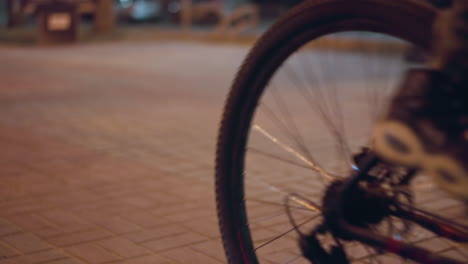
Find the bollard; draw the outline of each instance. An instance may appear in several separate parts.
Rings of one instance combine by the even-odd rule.
[[[113,8],[114,0],[95,0],[95,12],[94,31],[97,33],[108,33],[113,31],[116,23],[116,19]]]

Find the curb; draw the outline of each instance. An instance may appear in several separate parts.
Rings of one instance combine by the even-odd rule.
[[[78,44],[96,43],[121,41],[130,42],[153,41],[171,41],[192,42],[225,45],[237,45],[249,47],[253,45],[261,35],[261,33],[253,33],[235,36],[229,35],[212,34],[205,31],[187,31],[176,29],[164,29],[153,27],[120,27],[112,33],[104,35],[94,35],[90,27],[82,26],[80,30],[80,40]],[[376,51],[388,53],[392,54],[397,52],[401,52],[407,49],[407,45],[392,40],[372,38],[364,38],[357,36],[346,36],[338,38],[324,38],[314,41],[314,43],[306,46],[306,48],[361,52]],[[0,45],[36,46],[37,44],[35,28],[24,28],[20,29],[10,30],[0,29]]]

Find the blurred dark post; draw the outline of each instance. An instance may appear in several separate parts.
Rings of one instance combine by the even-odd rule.
[[[78,7],[77,3],[71,3],[60,1],[50,1],[50,2],[38,5],[37,9],[39,33],[39,44],[69,43],[76,42],[78,39],[78,26],[79,22]]]
[[[183,29],[186,30],[191,30],[192,26],[192,0],[181,0],[181,24]]]
[[[110,32],[114,29],[115,25],[115,16],[113,7],[114,1],[112,0],[95,0],[96,6],[95,10],[95,14],[94,29],[96,33],[106,33]]]
[[[20,11],[24,1],[22,0],[7,0],[7,11],[8,19],[7,26],[8,28],[12,28],[21,24],[22,20],[21,14]]]

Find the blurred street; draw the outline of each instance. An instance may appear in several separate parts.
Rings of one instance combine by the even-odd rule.
[[[114,44],[45,48],[0,48],[0,132],[0,175],[0,263],[52,263],[56,264],[81,263],[224,263],[215,214],[213,187],[213,165],[217,127],[226,93],[236,70],[248,50],[244,48],[161,42],[150,44]]]

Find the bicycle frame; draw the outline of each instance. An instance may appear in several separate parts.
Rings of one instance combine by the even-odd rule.
[[[346,183],[345,189],[342,194],[338,199],[333,209],[338,216],[336,224],[338,236],[349,238],[370,246],[382,249],[387,252],[393,253],[402,257],[407,258],[420,263],[431,264],[461,264],[461,262],[445,257],[434,255],[432,252],[422,248],[408,244],[396,238],[388,237],[372,232],[365,228],[352,225],[344,219],[343,208],[344,201],[361,180],[365,179],[368,175],[369,170],[379,162],[379,159],[372,154],[365,163],[365,166],[354,174],[350,180]],[[459,224],[446,220],[434,215],[416,209],[400,208],[391,215],[406,219],[436,234],[456,242],[468,243],[468,228]]]

